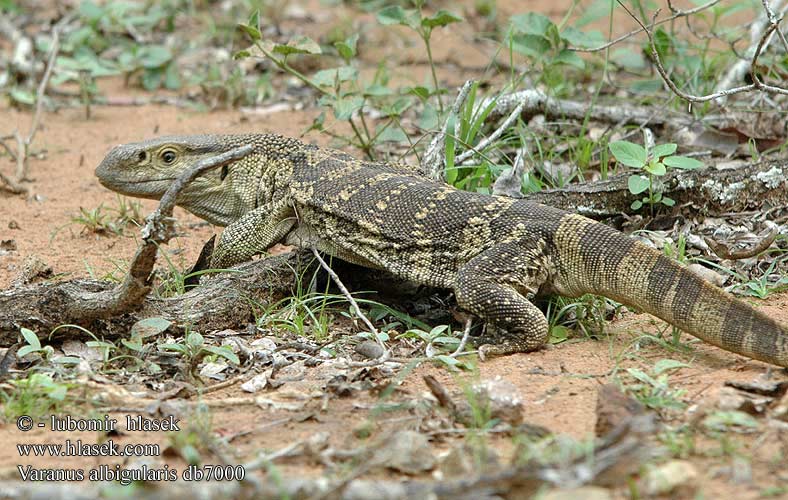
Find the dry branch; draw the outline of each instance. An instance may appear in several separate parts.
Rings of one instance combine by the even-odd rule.
[[[171,298],[145,297],[137,310],[100,318],[95,314],[86,314],[86,305],[96,304],[96,296],[113,294],[116,286],[110,282],[84,279],[59,282],[46,282],[0,291],[0,346],[6,347],[16,343],[20,327],[25,327],[37,332],[44,339],[52,329],[62,324],[76,324],[109,338],[126,335],[130,326],[138,320],[151,317],[164,317],[179,327],[186,326],[201,331],[241,328],[253,320],[252,313],[256,307],[263,308],[292,293],[299,268],[312,260],[307,252],[299,252],[248,262],[235,268],[235,272],[223,273],[181,295]]]
[[[508,115],[521,104],[523,115],[545,114],[551,117],[568,118],[583,120],[589,115],[593,119],[621,125],[633,124],[642,125],[647,123],[657,125],[668,123],[678,124],[689,121],[690,117],[670,110],[646,106],[626,105],[622,104],[613,106],[597,105],[589,108],[588,102],[575,101],[564,99],[557,99],[549,96],[540,90],[528,89],[483,100],[478,106],[482,109],[489,105],[490,99],[495,99],[495,105],[488,116],[488,121]]]
[[[788,204],[788,161],[783,160],[779,162],[768,161],[744,167],[719,169],[713,166],[696,170],[670,170],[667,175],[655,180],[664,195],[674,199],[678,205],[690,204],[709,214],[719,214]],[[526,195],[527,200],[553,206],[595,218],[602,218],[631,212],[630,204],[642,196],[630,194],[627,184],[628,174],[588,184],[575,184],[565,188],[546,190]]]

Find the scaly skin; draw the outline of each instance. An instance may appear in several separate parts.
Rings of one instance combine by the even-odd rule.
[[[543,313],[529,301],[537,294],[556,293],[574,297],[587,293],[599,294],[646,311],[710,343],[733,352],[781,366],[788,366],[788,329],[748,305],[702,279],[660,253],[604,225],[578,215],[534,203],[461,191],[419,176],[400,166],[359,161],[341,152],[305,144],[295,139],[270,134],[234,136],[216,135],[169,137],[115,147],[95,171],[101,183],[114,191],[138,197],[159,198],[178,174],[199,160],[245,144],[253,144],[255,152],[229,166],[197,178],[180,194],[177,205],[214,224],[226,227],[214,253],[212,268],[226,268],[252,258],[277,242],[315,248],[351,262],[388,271],[415,282],[453,289],[460,306],[493,324],[502,334],[484,339],[481,349],[485,355],[530,351],[545,344],[549,328]]]

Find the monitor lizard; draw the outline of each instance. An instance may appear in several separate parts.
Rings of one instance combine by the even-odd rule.
[[[312,248],[362,266],[384,270],[417,283],[454,290],[458,305],[494,326],[477,342],[484,356],[536,350],[548,340],[548,320],[531,301],[537,294],[558,294],[574,297],[590,292],[642,309],[705,341],[732,352],[788,368],[788,329],[763,313],[708,282],[665,255],[605,225],[579,215],[524,200],[467,192],[426,178],[402,165],[357,160],[348,154],[274,134],[168,136],[114,147],[95,170],[102,185],[125,195],[158,199],[179,174],[199,160],[250,143],[254,152],[239,161],[200,176],[183,189],[176,202],[179,206],[215,225],[226,226],[213,255],[211,268],[227,268],[247,260],[278,242]]]

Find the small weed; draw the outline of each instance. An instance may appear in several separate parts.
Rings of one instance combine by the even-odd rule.
[[[136,227],[140,226],[144,219],[141,213],[142,208],[140,203],[117,195],[117,206],[106,208],[103,203],[93,209],[87,209],[80,207],[80,213],[71,219],[71,223],[83,226],[81,232],[103,235],[123,235],[127,227],[131,225]],[[61,228],[57,228],[51,237],[54,237]]]
[[[173,432],[168,434],[169,447],[179,455],[190,465],[199,465],[202,461],[202,455],[207,452],[216,449],[219,443],[213,432],[213,422],[209,407],[200,404],[184,423],[180,423],[181,428],[180,432]]]
[[[550,326],[550,343],[556,344],[566,341],[570,335],[570,326],[579,329],[586,338],[597,338],[603,336],[605,327],[607,323],[608,305],[616,309],[621,306],[608,298],[590,294],[586,294],[578,298],[569,298],[558,296],[552,298],[548,304],[546,315]]]
[[[23,414],[36,419],[51,413],[62,413],[74,402],[69,399],[68,391],[71,385],[53,380],[52,375],[43,373],[31,373],[26,378],[9,381],[14,388],[9,394],[3,390],[0,394],[3,400],[5,421],[14,420]]]
[[[237,365],[241,363],[238,357],[229,346],[218,346],[206,345],[204,338],[199,332],[193,331],[187,331],[182,342],[177,342],[163,343],[158,345],[159,350],[179,353],[183,358],[186,366],[188,370],[187,374],[191,376],[194,370],[203,359],[210,361],[223,358],[232,363]]]
[[[626,370],[637,382],[625,386],[628,392],[632,394],[635,398],[648,407],[658,411],[663,410],[682,410],[687,406],[681,399],[687,392],[683,389],[672,389],[669,384],[669,372],[690,365],[670,359],[663,359],[656,363],[650,374],[636,368],[630,368]]]
[[[663,195],[661,185],[655,184],[655,179],[666,175],[668,167],[689,170],[702,167],[704,163],[691,158],[673,155],[677,149],[677,145],[673,143],[656,145],[649,151],[642,146],[628,141],[616,141],[609,144],[609,148],[616,160],[625,165],[642,171],[646,174],[631,174],[628,179],[628,190],[635,196],[648,190],[648,195],[639,200],[635,200],[630,207],[634,210],[638,210],[645,204],[649,205],[652,217],[655,211],[654,207],[659,204],[671,207],[676,204],[674,200]]]

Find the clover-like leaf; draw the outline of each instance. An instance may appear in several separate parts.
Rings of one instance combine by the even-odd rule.
[[[422,26],[432,29],[432,28],[440,26],[445,26],[452,23],[461,22],[464,20],[462,17],[451,12],[441,9],[432,16],[422,19],[421,22]]]
[[[642,175],[631,175],[628,179],[628,188],[631,193],[636,195],[641,193],[645,191],[649,188],[650,183],[648,178]]]
[[[609,144],[609,149],[616,159],[616,160],[625,165],[635,168],[641,168],[645,166],[647,159],[647,153],[644,147],[627,141],[616,141]]]
[[[677,144],[673,143],[667,143],[665,144],[660,144],[653,147],[650,152],[652,158],[660,158],[671,155],[675,152],[677,148]]]
[[[703,162],[697,160],[692,158],[681,156],[668,156],[670,157],[663,158],[662,162],[666,165],[673,168],[677,168],[687,170],[691,170],[703,167],[704,166]]]

